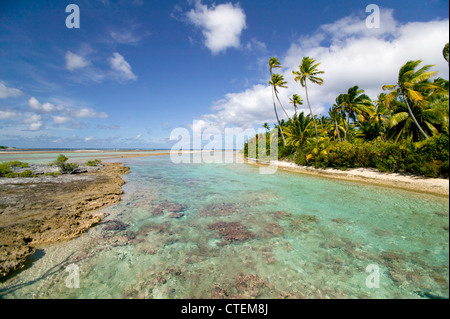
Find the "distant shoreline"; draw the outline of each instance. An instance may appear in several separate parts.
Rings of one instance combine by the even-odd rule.
[[[449,180],[440,178],[428,178],[409,174],[393,173],[383,173],[375,169],[358,168],[346,170],[342,170],[330,168],[324,169],[317,169],[312,167],[300,166],[290,162],[284,161],[272,161],[270,165],[277,165],[278,169],[296,173],[304,174],[349,181],[388,187],[429,194],[449,197]],[[254,165],[267,166],[270,163],[261,163],[254,159],[242,158],[245,163]]]

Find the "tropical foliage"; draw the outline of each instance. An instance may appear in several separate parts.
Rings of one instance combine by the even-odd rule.
[[[274,109],[276,114],[277,124],[274,128],[279,133],[279,158],[289,158],[301,165],[320,167],[333,167],[346,169],[352,167],[370,167],[389,172],[406,172],[435,177],[449,177],[449,81],[438,77],[436,71],[432,70],[433,65],[423,65],[421,60],[409,61],[400,67],[396,83],[382,86],[376,99],[372,100],[363,89],[356,85],[336,97],[335,102],[329,109],[327,114],[318,116],[313,114],[308,94],[308,82],[321,85],[325,82],[319,76],[325,72],[317,70],[320,63],[309,57],[303,57],[298,71],[292,71],[297,82],[304,88],[309,111],[307,115],[302,112],[298,113],[298,107],[304,103],[300,94],[294,94],[289,100],[294,109],[294,115],[291,119],[279,100],[280,89],[288,86],[282,75],[273,73],[271,69],[281,67],[277,58],[271,58],[269,64],[271,79],[269,83],[272,87]],[[287,121],[279,119],[276,107],[275,98],[286,115]],[[448,63],[448,43],[441,52]],[[270,128],[265,122],[267,131],[265,143],[268,143]],[[264,140],[264,135],[250,141],[253,143]]]

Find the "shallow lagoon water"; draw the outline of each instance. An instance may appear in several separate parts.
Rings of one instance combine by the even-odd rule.
[[[107,222],[93,228],[79,238],[40,249],[29,267],[0,285],[0,296],[4,298],[302,298],[424,298],[449,297],[448,281],[449,275],[449,202],[446,198],[375,186],[279,171],[272,175],[260,175],[258,167],[246,164],[173,164],[168,155],[120,160],[132,168],[132,173],[125,176],[124,195],[120,203],[104,209]],[[64,270],[72,264],[80,269],[80,288],[67,288],[66,281],[71,273]],[[369,285],[376,274],[373,269],[379,269],[379,288]]]

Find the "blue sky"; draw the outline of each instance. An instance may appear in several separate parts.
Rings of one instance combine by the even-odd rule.
[[[399,67],[407,61],[422,59],[425,64],[435,64],[440,76],[448,79],[448,66],[440,53],[448,38],[448,0],[356,1],[244,0],[240,1],[176,0],[153,1],[137,0],[45,1],[3,0],[0,4],[0,145],[21,147],[128,148],[170,148],[173,143],[169,139],[172,130],[179,127],[191,129],[197,125],[216,128],[220,131],[228,127],[255,128],[266,122],[273,124],[275,120],[268,81],[268,59],[274,55],[280,59],[289,88],[280,93],[283,104],[292,112],[288,99],[294,93],[304,95],[303,89],[290,77],[304,55],[318,59],[324,72],[324,86],[311,88],[310,97],[315,114],[325,114],[337,95],[346,91],[351,86],[359,84],[374,100],[384,84],[394,84]],[[380,29],[367,29],[365,7],[372,2],[380,7]],[[80,10],[80,28],[66,28],[66,5],[76,3]]]

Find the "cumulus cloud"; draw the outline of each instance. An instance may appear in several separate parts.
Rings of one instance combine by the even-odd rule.
[[[72,111],[71,113],[74,117],[81,118],[107,118],[109,117],[107,113],[103,112],[99,113],[91,109],[83,108],[81,109]]]
[[[320,62],[319,69],[326,71],[322,76],[325,83],[321,86],[312,84],[307,87],[314,114],[326,114],[339,94],[347,92],[348,88],[358,84],[374,100],[381,91],[384,84],[395,84],[400,67],[409,60],[423,60],[423,64],[435,64],[432,70],[437,70],[440,76],[448,79],[449,70],[447,63],[442,56],[442,49],[449,39],[448,20],[401,24],[394,19],[393,10],[381,10],[380,29],[369,29],[365,27],[365,15],[345,17],[333,23],[321,26],[313,34],[301,36],[298,40],[293,42],[285,54],[279,57],[283,68],[276,71],[283,74],[288,83],[288,89],[280,89],[280,99],[290,115],[295,113],[288,99],[294,94],[300,94],[305,100],[305,90],[295,80],[291,70],[297,70],[303,56],[309,56]],[[245,128],[258,126],[265,122],[275,123],[276,119],[274,113],[271,92],[271,87],[259,84],[241,92],[225,94],[224,99],[214,102],[210,113],[201,117],[209,126],[213,125],[219,128],[232,125]],[[306,103],[298,110],[309,113]],[[286,118],[283,112],[277,105],[279,117]],[[260,80],[267,84],[268,78]]]
[[[10,119],[12,118],[16,118],[18,115],[18,113],[14,111],[4,110],[0,110],[0,120]]]
[[[14,88],[10,88],[6,87],[3,83],[0,82],[0,98],[4,99],[7,98],[12,97],[16,97],[22,94],[22,92],[18,89]]]
[[[118,78],[122,80],[129,81],[133,81],[137,79],[137,76],[133,73],[130,65],[120,53],[114,52],[109,61],[111,67],[115,72]]]
[[[194,9],[191,9],[187,14],[188,21],[189,21],[202,30],[203,35],[205,38],[205,45],[214,55],[224,51],[229,48],[236,48],[240,47],[240,37],[242,32],[246,27],[246,16],[242,8],[240,8],[238,4],[227,3],[218,5],[213,5],[210,7],[201,3],[201,1],[197,1]]]
[[[28,102],[28,105],[30,109],[36,112],[41,113],[50,113],[56,111],[63,111],[64,107],[60,105],[56,106],[48,102],[41,104],[35,97],[31,97]]]
[[[71,120],[69,119],[71,118],[64,116],[59,116],[56,115],[52,116],[54,123],[55,124],[60,125],[58,124],[63,124]]]
[[[37,131],[43,128],[43,124],[41,115],[38,115],[36,114],[29,117],[24,120],[24,123],[29,124],[29,126],[28,130],[33,131]]]
[[[74,71],[74,70],[83,68],[89,65],[91,63],[90,62],[86,60],[83,56],[72,53],[71,51],[67,51],[65,55],[66,67],[69,71]]]

